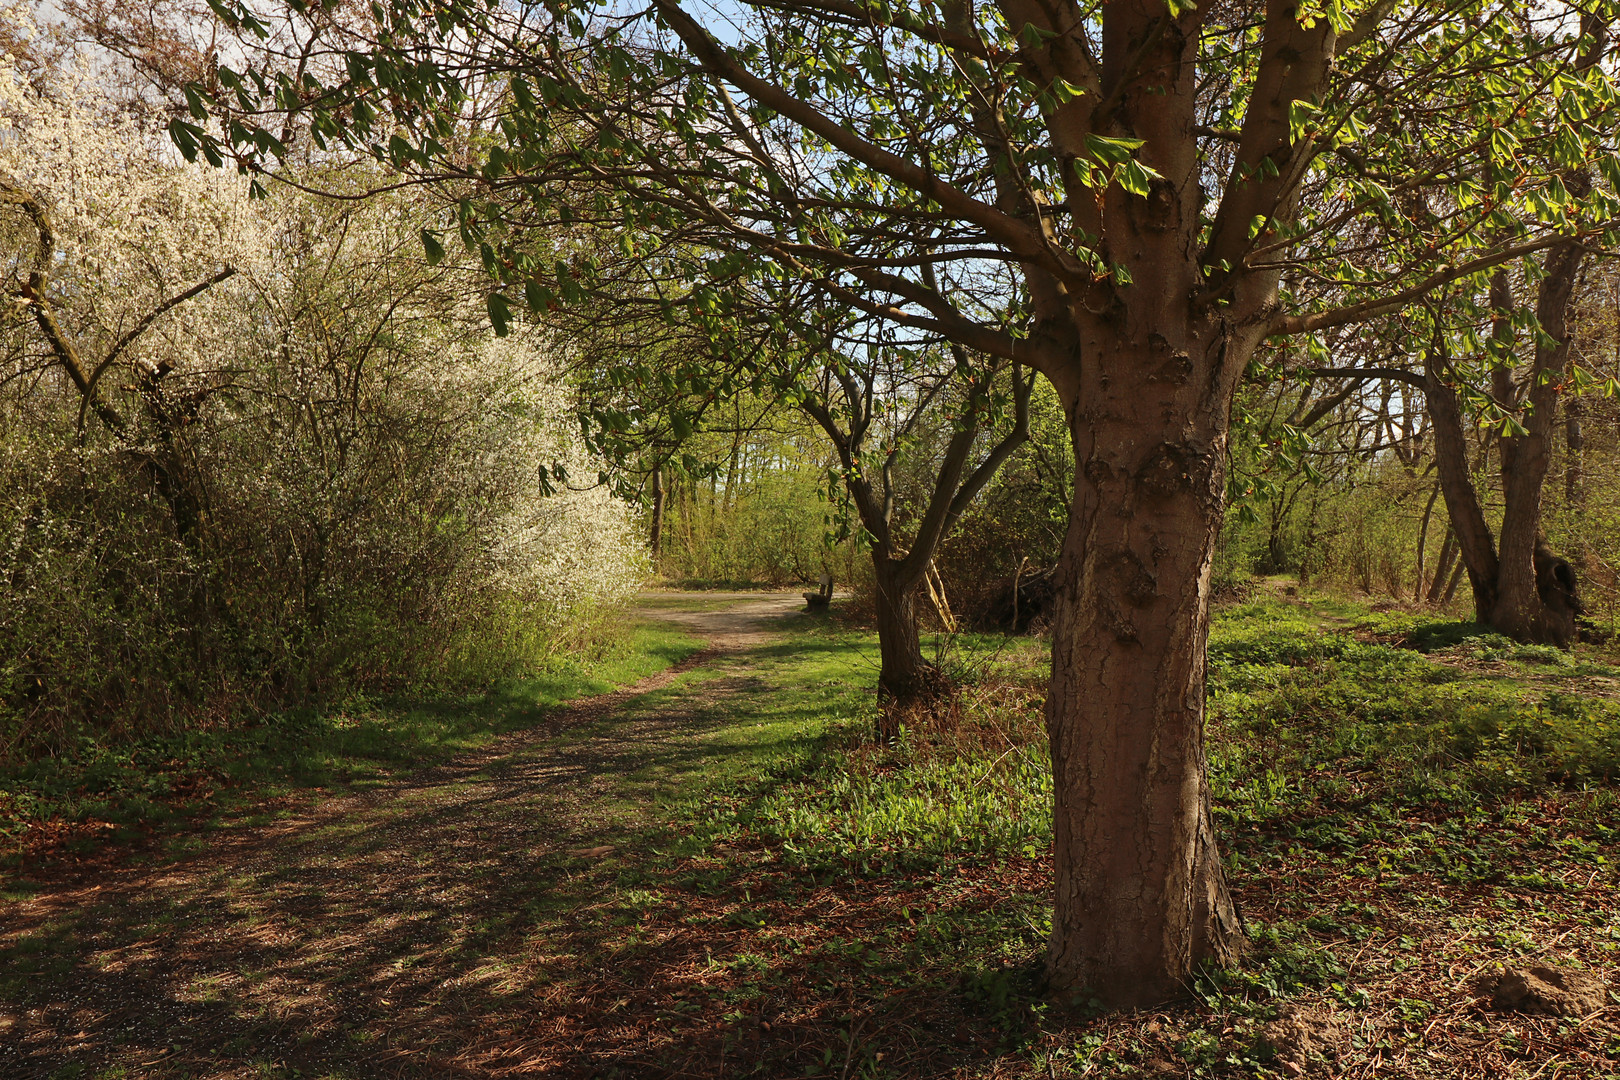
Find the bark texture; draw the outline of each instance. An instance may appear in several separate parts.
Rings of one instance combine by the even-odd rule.
[[[1145,353],[1122,340],[1092,342],[1095,378],[1084,387],[1071,420],[1078,477],[1062,559],[1047,716],[1055,779],[1055,915],[1047,971],[1057,988],[1082,988],[1114,1007],[1146,1006],[1180,994],[1197,963],[1230,961],[1240,952],[1242,937],[1224,878],[1211,819],[1204,744],[1205,655],[1211,566],[1223,509],[1230,371],[1224,354],[1232,341],[1218,324],[1182,336],[1177,347],[1156,331],[1143,336],[1154,344]],[[1146,369],[1147,381],[1127,377]]]

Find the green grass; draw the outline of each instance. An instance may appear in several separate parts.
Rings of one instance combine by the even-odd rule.
[[[126,964],[124,949],[192,932],[191,949],[244,937],[226,969],[270,972],[264,984],[199,981],[242,1030],[236,1050],[202,1047],[152,1076],[215,1071],[262,1058],[311,1075],[368,1075],[375,1046],[401,1047],[400,1075],[443,1075],[442,1062],[610,1076],[1177,1076],[1270,1078],[1292,1074],[1266,1033],[1279,1008],[1292,1004],[1338,1018],[1340,1070],[1366,1076],[1609,1076],[1620,1070],[1620,1031],[1609,1016],[1581,1023],[1481,1013],[1462,985],[1467,975],[1500,961],[1546,960],[1604,973],[1620,963],[1620,711],[1612,698],[1613,656],[1582,650],[1567,663],[1502,645],[1484,630],[1330,599],[1260,600],[1219,612],[1210,640],[1209,750],[1221,844],[1252,947],[1238,969],[1202,973],[1186,1002],[1149,1013],[1106,1016],[1046,999],[1038,974],[1050,926],[1050,777],[1040,708],[1047,663],[1043,643],[963,634],[941,655],[967,685],[953,713],[914,720],[892,746],[872,743],[873,636],[810,617],[785,619],[783,641],[697,668],[613,715],[560,732],[470,776],[357,811],[258,863],[177,897],[145,896],[138,910],[75,911],[15,939],[0,961],[18,973],[0,996],[31,1002],[45,979],[69,983],[95,948]],[[326,1033],[307,1059],[268,1057],[279,1037],[273,986],[367,988],[385,971],[389,1003],[320,1012]],[[527,715],[493,708],[484,720],[426,719],[413,747],[471,745]],[[330,755],[382,774],[402,764],[375,748]],[[555,769],[580,778],[561,792],[520,781]],[[489,788],[464,806],[452,794]]]
[[[72,754],[32,762],[0,772],[0,839],[21,837],[32,823],[49,821],[69,828],[68,850],[87,851],[110,840],[126,840],[202,817],[217,822],[293,792],[374,786],[406,772],[482,746],[503,733],[531,726],[557,705],[633,683],[692,654],[702,643],[666,624],[636,621],[617,639],[571,655],[554,657],[543,671],[478,692],[405,695],[389,699],[351,698],[325,706],[248,718],[215,727],[110,744],[85,738]]]
[[[803,715],[826,736],[819,751],[744,760],[668,812],[673,870],[634,873],[621,898],[623,917],[645,926],[675,911],[718,906],[707,925],[750,940],[725,966],[728,1000],[765,1001],[800,992],[801,979],[857,988],[851,1008],[892,1033],[909,1023],[905,1003],[927,1002],[935,1031],[961,1024],[962,1040],[940,1052],[962,1074],[1045,1075],[1060,1068],[1131,1074],[1166,1067],[1194,1076],[1276,1076],[1282,1067],[1264,1027],[1286,1001],[1386,1026],[1381,1040],[1340,1049],[1378,1075],[1424,1075],[1424,1056],[1489,1056],[1530,1037],[1517,1019],[1478,1025],[1449,979],[1484,959],[1530,956],[1604,970],[1620,958],[1620,922],[1590,906],[1615,893],[1619,860],[1620,703],[1593,691],[1614,672],[1611,656],[1519,647],[1477,627],[1371,610],[1341,598],[1259,601],[1218,612],[1210,643],[1210,756],[1222,845],[1253,939],[1244,965],[1200,979],[1191,1002],[1152,1021],[1053,1013],[1037,977],[1049,923],[1046,870],[1051,782],[1038,706],[1045,664],[1038,645],[963,635],[948,663],[974,681],[955,717],[907,731],[894,747],[872,746],[865,698],[816,702],[826,671],[782,663],[766,697],[734,706],[728,724]],[[1566,1027],[1559,1057],[1527,1055],[1523,1076],[1563,1059],[1611,1073],[1620,1037]],[[862,1060],[879,1076],[878,1053],[897,1049],[873,1032],[863,1060],[830,1044],[781,1067],[838,1074],[845,1060]],[[849,920],[811,924],[797,912],[830,889],[842,896]],[[874,648],[870,637],[826,631],[845,656]],[[632,963],[639,946],[624,941],[601,961]]]

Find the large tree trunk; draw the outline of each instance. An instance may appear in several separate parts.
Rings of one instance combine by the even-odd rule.
[[[1196,965],[1208,958],[1223,963],[1237,956],[1243,939],[1229,898],[1211,821],[1204,743],[1205,650],[1212,560],[1222,520],[1228,405],[1221,344],[1193,343],[1193,354],[1210,358],[1196,365],[1186,353],[1134,354],[1118,345],[1112,358],[1090,349],[1097,373],[1070,408],[1077,472],[1070,524],[1059,566],[1059,601],[1047,711],[1056,797],[1054,826],[1055,908],[1047,974],[1056,989],[1084,990],[1114,1008],[1144,1006],[1180,995]],[[1144,370],[1162,375],[1156,381],[1122,376]]]
[[[930,706],[949,691],[949,682],[938,667],[926,660],[921,650],[918,611],[919,581],[905,575],[901,563],[876,550],[873,555],[876,610],[880,657],[878,734],[881,739],[891,739],[899,735],[899,727],[908,714],[918,708]]]

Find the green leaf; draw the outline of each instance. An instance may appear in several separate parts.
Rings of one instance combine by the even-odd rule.
[[[198,152],[199,138],[202,134],[201,129],[194,125],[186,123],[177,118],[170,121],[168,131],[171,139],[186,161],[195,162]]]
[[[1051,89],[1052,96],[1060,104],[1064,104],[1070,101],[1084,96],[1085,90],[1081,87],[1076,86],[1059,76],[1053,82]]]
[[[1116,170],[1116,177],[1122,188],[1133,194],[1144,197],[1149,193],[1152,180],[1162,178],[1160,174],[1134,160],[1128,160]]]
[[[426,229],[422,229],[420,235],[429,265],[439,265],[445,257],[445,249],[435,233]]]
[[[1026,46],[1035,49],[1039,49],[1049,40],[1058,36],[1055,32],[1043,29],[1027,22],[1021,32],[1021,36]]]
[[[1320,113],[1319,107],[1310,101],[1299,99],[1289,102],[1290,143],[1299,143],[1310,133],[1309,129]]]
[[[527,81],[519,77],[513,77],[510,82],[510,87],[513,97],[520,109],[526,112],[534,112],[536,105],[536,100]]]
[[[525,282],[525,300],[531,312],[540,313],[551,308],[553,298],[549,291],[543,287],[537,279],[531,278]]]
[[[187,84],[183,89],[189,113],[197,120],[205,120],[208,114],[207,107],[207,98],[196,84]]]
[[[1085,138],[1087,151],[1098,161],[1113,164],[1120,164],[1130,160],[1134,152],[1144,146],[1144,140],[1120,137],[1107,137],[1088,133]]]
[[[1491,137],[1491,144],[1494,157],[1500,161],[1515,161],[1519,140],[1506,128],[1499,127],[1493,130]]]
[[[505,337],[509,332],[511,317],[511,309],[510,302],[502,295],[498,293],[490,293],[487,299],[486,306],[496,336]]]

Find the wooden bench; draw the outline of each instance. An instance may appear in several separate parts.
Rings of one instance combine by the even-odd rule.
[[[807,609],[814,610],[828,607],[832,597],[833,587],[833,580],[830,574],[824,573],[819,577],[818,592],[807,592],[803,594],[807,604]]]

